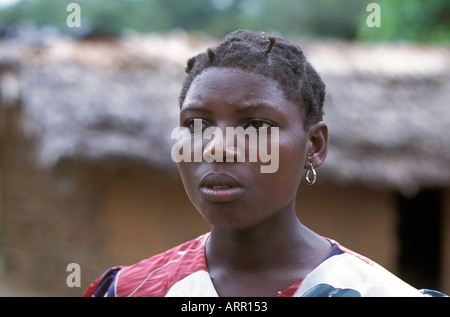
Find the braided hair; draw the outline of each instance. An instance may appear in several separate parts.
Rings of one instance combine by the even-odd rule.
[[[196,77],[209,67],[237,68],[259,74],[276,81],[288,100],[302,107],[304,118],[303,122],[305,129],[314,123],[321,121],[323,116],[323,106],[325,95],[325,85],[318,74],[307,60],[300,47],[288,41],[278,37],[270,36],[263,32],[256,32],[244,30],[238,30],[228,34],[216,48],[208,48],[207,51],[189,59],[185,70],[187,74],[185,78],[179,98],[179,103],[181,107],[191,84]]]

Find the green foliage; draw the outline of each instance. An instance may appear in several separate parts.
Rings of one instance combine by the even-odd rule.
[[[365,25],[365,16],[360,22],[358,38],[362,40],[383,41],[390,41],[394,40],[423,42],[432,43],[446,43],[450,42],[450,2],[446,0],[386,0],[379,1],[381,8],[381,27],[369,29]]]
[[[66,12],[66,6],[65,1],[51,0],[40,1],[26,0],[13,7],[2,10],[0,17],[0,21],[6,24],[11,24],[19,22],[19,21],[32,22],[38,25],[41,25],[49,23],[61,26],[65,23],[65,15],[61,14],[61,12]]]
[[[261,14],[255,22],[262,28],[268,27],[269,28],[290,36],[313,37],[334,37],[348,39],[353,39],[356,35],[357,31],[356,27],[360,13],[365,9],[365,1],[359,0],[308,0],[299,2],[298,0],[291,0],[281,1],[285,5],[280,5],[280,1],[262,0],[264,4],[262,7]]]
[[[140,32],[166,32],[177,28],[192,32],[200,32],[220,37],[237,28],[242,28],[267,31],[290,37],[322,37],[340,38],[349,40],[380,41],[406,40],[411,41],[448,43],[450,30],[450,2],[445,0],[317,0],[137,0],[22,0],[18,5],[0,11],[0,26],[13,24],[26,20],[31,21],[38,26],[49,24],[55,25],[63,32],[71,33],[78,30],[67,27],[66,20],[68,13],[65,9],[70,2],[77,2],[81,7],[82,28],[84,32],[91,31],[117,35],[128,29]],[[380,3],[381,9],[381,18],[382,26],[378,28],[369,28],[365,22],[369,12],[365,11],[370,2]]]

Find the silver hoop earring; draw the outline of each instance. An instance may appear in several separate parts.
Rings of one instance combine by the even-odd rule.
[[[306,171],[305,176],[306,181],[309,185],[313,185],[316,181],[317,177],[317,173],[313,167],[312,161],[310,164],[310,168]],[[310,179],[309,173],[312,172],[312,177],[314,178]]]

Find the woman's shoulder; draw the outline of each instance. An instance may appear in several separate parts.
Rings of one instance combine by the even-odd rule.
[[[443,294],[435,291],[425,290],[418,290],[412,286],[367,257],[361,255],[341,245],[333,240],[329,241],[334,245],[329,257],[324,261],[303,280],[295,296],[327,296],[331,297],[352,296],[395,297],[446,296]]]
[[[204,245],[209,234],[205,234],[171,248],[166,251],[155,255],[131,265],[117,266],[112,267],[107,270],[89,286],[84,295],[88,297],[97,296],[164,296],[172,284],[197,270],[205,269],[206,265],[204,259]]]

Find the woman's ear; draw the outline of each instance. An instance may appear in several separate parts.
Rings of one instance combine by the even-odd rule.
[[[325,160],[327,156],[328,150],[328,126],[322,121],[318,122],[318,123],[311,125],[308,131],[308,147],[307,156],[305,162],[305,169],[309,169],[312,162],[314,168],[320,167]]]

